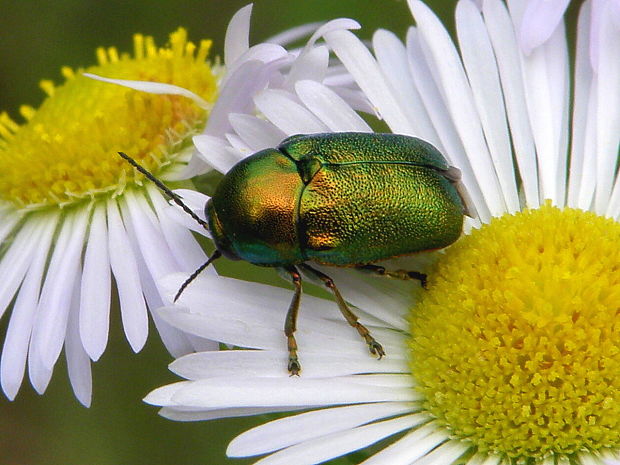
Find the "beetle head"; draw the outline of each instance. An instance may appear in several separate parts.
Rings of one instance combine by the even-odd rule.
[[[240,258],[233,250],[232,244],[230,240],[223,229],[222,224],[214,207],[212,199],[209,199],[205,207],[205,213],[208,223],[211,236],[218,251],[220,251],[223,256],[232,260],[240,260]]]

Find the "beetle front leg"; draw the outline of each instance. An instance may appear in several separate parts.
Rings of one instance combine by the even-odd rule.
[[[291,276],[295,288],[294,295],[288,310],[285,321],[284,331],[287,338],[287,345],[289,354],[288,369],[291,376],[298,376],[301,369],[301,366],[297,356],[297,344],[294,335],[296,328],[297,319],[300,303],[302,288],[302,283],[300,274],[294,266],[284,267],[284,268]]]
[[[376,341],[371,335],[369,331],[363,324],[358,321],[358,317],[350,310],[331,278],[325,274],[305,264],[301,264],[300,267],[320,279],[333,293],[338,306],[342,314],[350,325],[356,329],[368,345],[370,353],[377,356],[380,359],[386,354],[381,344]]]
[[[423,273],[415,271],[397,270],[390,271],[381,266],[370,264],[364,265],[357,265],[356,269],[363,271],[367,271],[375,273],[379,275],[402,280],[410,280],[412,279],[419,280],[421,285],[425,289],[427,289],[427,275]]]

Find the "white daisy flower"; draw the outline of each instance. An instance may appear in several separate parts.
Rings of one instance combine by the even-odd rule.
[[[91,398],[90,360],[99,360],[107,345],[113,281],[118,292],[122,322],[130,347],[137,352],[144,346],[148,332],[148,311],[167,303],[157,281],[171,272],[191,271],[204,260],[204,253],[190,233],[166,215],[167,205],[165,197],[115,153],[124,150],[165,180],[184,168],[192,152],[191,137],[203,129],[211,103],[215,98],[222,67],[208,63],[209,40],[194,46],[181,28],[170,36],[170,46],[158,49],[151,37],[135,35],[133,56],[119,53],[115,48],[97,50],[98,64],[87,71],[122,78],[152,79],[182,86],[202,97],[202,107],[185,98],[143,94],[91,80],[68,68],[61,70],[67,82],[59,86],[45,80],[40,85],[49,96],[39,108],[22,107],[25,124],[17,124],[4,112],[0,119],[0,312],[12,309],[0,365],[1,386],[8,398],[13,399],[21,386],[27,359],[30,381],[38,393],[45,392],[54,367],[64,345],[71,384],[79,401],[89,406]],[[154,321],[167,348],[176,356],[215,345],[181,333],[153,314]]]
[[[374,445],[363,464],[597,464],[620,455],[620,321],[620,177],[617,172],[620,135],[620,13],[617,1],[587,1],[582,5],[576,32],[576,60],[571,66],[563,21],[559,20],[542,34],[526,12],[528,1],[485,0],[480,8],[470,0],[459,0],[456,10],[457,45],[453,43],[443,25],[422,1],[408,0],[416,25],[409,30],[405,45],[390,32],[377,30],[372,41],[374,56],[356,36],[345,30],[324,31],[323,38],[354,78],[372,106],[393,132],[421,137],[437,146],[453,165],[458,166],[481,219],[454,246],[433,255],[427,292],[404,282],[368,278],[340,268],[324,268],[388,354],[381,361],[369,357],[366,345],[338,314],[333,301],[304,295],[296,335],[304,370],[299,377],[290,377],[285,365],[288,355],[282,329],[291,293],[283,289],[216,276],[201,276],[182,294],[179,305],[161,309],[162,319],[194,336],[214,339],[241,349],[187,355],[173,362],[171,369],[186,380],[154,390],[144,401],[162,407],[162,416],[186,422],[287,411],[295,413],[251,429],[234,439],[227,450],[230,457],[264,456],[256,464],[316,464]],[[343,91],[327,78],[298,78],[293,86],[269,86],[246,94],[245,105],[224,124],[224,134],[209,134],[209,152],[196,140],[203,159],[225,172],[237,159],[262,148],[276,146],[284,136],[299,133],[371,130]],[[163,281],[172,295],[187,275],[175,275]]]

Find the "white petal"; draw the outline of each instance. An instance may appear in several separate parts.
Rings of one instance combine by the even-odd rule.
[[[505,103],[512,137],[512,141],[527,206],[531,208],[539,207],[538,178],[535,148],[533,137],[529,121],[527,108],[518,47],[511,20],[504,3],[499,0],[486,0],[483,5],[483,10],[485,21],[493,47],[499,70]]]
[[[244,53],[249,49],[249,35],[251,14],[253,5],[249,4],[237,11],[230,20],[226,33],[224,47],[224,57],[226,66],[229,67]]]
[[[175,85],[164,83],[145,81],[118,79],[113,79],[100,76],[89,73],[82,73],[86,76],[97,80],[130,88],[136,90],[153,94],[174,95],[180,95],[191,99],[199,106],[204,109],[210,109],[212,105],[196,94],[184,88]]]
[[[353,131],[362,132],[372,132],[371,128],[367,124],[347,103],[332,90],[320,83],[310,80],[301,80],[296,84],[295,89],[297,94],[304,105],[311,111],[333,132]]]
[[[227,117],[232,113],[250,113],[253,108],[252,96],[258,91],[264,88],[268,81],[273,68],[277,68],[277,63],[266,65],[259,61],[254,60],[244,63],[238,67],[234,73],[228,75],[226,85],[220,88],[219,96],[210,113],[204,133],[207,134],[218,135],[226,133],[231,127]]]
[[[165,407],[159,410],[159,415],[165,418],[176,421],[204,421],[216,419],[238,417],[253,416],[281,412],[288,412],[303,409],[294,409],[286,407],[279,409],[274,407],[264,408],[213,409],[197,410],[176,409],[172,407]]]
[[[408,135],[413,135],[413,129],[407,118],[396,99],[394,92],[374,59],[366,47],[350,31],[336,30],[325,35],[325,40],[356,80],[359,86],[389,126],[393,132]]]
[[[0,218],[2,219],[0,222],[0,243],[3,243],[6,238],[12,231],[14,227],[21,219],[22,215],[14,212],[8,209],[0,209]]]
[[[329,52],[326,46],[320,46],[308,50],[301,54],[293,63],[290,70],[287,75],[284,87],[287,90],[292,91],[296,82],[302,79],[306,79],[315,81],[322,82],[327,72],[329,61]]]
[[[265,377],[273,377],[282,376],[288,360],[288,353],[284,351],[246,350],[232,350],[216,352],[202,352],[188,355],[174,361],[169,368],[178,375],[187,379],[194,380],[210,377],[225,376],[252,377],[256,376]],[[342,376],[353,374],[378,373],[407,373],[409,369],[403,354],[394,354],[378,360],[365,354],[361,356],[352,356],[348,354],[325,354],[303,353],[302,359],[303,365],[303,376],[308,378],[317,377]]]
[[[180,305],[160,309],[158,314],[170,324],[188,333],[242,347],[286,350],[283,330],[285,315],[293,294],[283,289],[219,277],[201,275],[185,292],[179,300]],[[356,331],[347,324],[339,313],[335,302],[304,296],[301,305],[296,336],[301,352],[328,353],[348,353],[368,357],[368,348]],[[370,330],[383,345],[388,354],[398,354],[402,347],[402,334],[370,325]],[[163,286],[174,293],[185,279],[184,275],[175,275],[162,280]]]
[[[79,312],[80,298],[79,294],[80,286],[76,281],[71,306],[67,327],[67,332],[65,344],[65,353],[69,377],[75,396],[84,406],[89,407],[91,402],[92,394],[92,380],[90,362],[89,357],[84,348],[80,339],[78,318],[79,320]]]
[[[519,33],[520,42],[525,54],[529,54],[535,48],[543,44],[552,34],[560,22],[568,5],[571,0],[529,0],[523,16]]]
[[[265,40],[265,42],[277,44],[283,46],[296,41],[313,33],[324,23],[320,22],[309,23],[288,29],[280,33],[270,37]]]
[[[84,348],[92,360],[97,361],[104,351],[108,340],[110,302],[111,290],[111,276],[105,206],[100,204],[94,208],[84,259],[81,284],[80,297],[79,332]]]
[[[0,258],[0,316],[4,314],[23,280],[29,265],[37,248],[36,241],[33,240],[33,236],[38,228],[44,227],[44,224],[48,222],[55,225],[58,220],[58,215],[50,215],[45,218],[31,218],[20,228],[8,249],[2,258]],[[47,254],[48,250],[43,253]]]
[[[33,345],[32,349],[35,357],[39,357],[45,366],[51,370],[57,359],[63,346],[66,332],[68,315],[75,282],[80,265],[80,261],[89,214],[88,209],[81,209],[66,217],[61,227],[45,278],[38,306],[37,317],[33,331]]]
[[[229,119],[234,130],[253,151],[257,152],[264,149],[276,147],[286,136],[281,130],[269,122],[251,115],[245,114],[232,113]]]
[[[377,30],[373,36],[373,48],[376,56],[377,62],[383,71],[386,78],[400,98],[402,110],[406,115],[412,128],[412,135],[427,141],[443,152],[444,148],[434,128],[417,89],[410,71],[406,49],[399,39],[391,32],[384,30]]]
[[[598,84],[598,102],[605,102],[604,106],[599,104],[597,123],[597,184],[595,200],[595,211],[599,214],[606,214],[612,188],[616,175],[620,144],[620,27],[615,27],[609,5],[603,12],[600,24],[599,63],[597,76]],[[609,216],[616,217],[618,210],[618,204],[609,212]],[[620,193],[616,189],[615,196],[618,203]]]
[[[229,445],[227,449],[227,455],[234,457],[240,457],[257,455],[271,452],[300,443],[354,428],[383,418],[401,415],[412,411],[412,405],[404,403],[377,403],[348,406],[312,411],[269,422],[251,429],[236,437]],[[418,414],[419,422],[428,421],[428,417]]]
[[[585,168],[584,164],[586,149],[586,131],[588,124],[588,110],[591,99],[596,97],[590,94],[593,76],[589,54],[590,22],[591,2],[585,2],[580,11],[577,29],[577,37],[574,78],[574,88],[570,163],[567,203],[571,207],[578,207],[578,200]]]
[[[123,197],[124,202],[120,202],[125,222],[130,223],[136,238],[139,249],[148,269],[156,284],[159,279],[171,273],[179,271],[178,264],[175,262],[169,247],[166,242],[160,227],[152,210],[146,199],[140,194],[127,190]]]
[[[250,382],[246,379],[240,380],[233,376],[194,381],[181,387],[172,397],[172,401],[179,405],[207,408],[236,407],[300,406],[305,405],[309,406],[351,404],[371,402],[408,401],[416,400],[412,387],[392,387],[369,385],[353,382],[346,378],[308,379],[301,377],[265,378],[255,378]]]
[[[26,276],[21,286],[13,308],[4,343],[0,368],[0,376],[3,390],[9,399],[14,399],[22,382],[32,329],[37,309],[37,305],[44,271],[58,216],[54,215],[49,221],[40,222],[33,238],[33,243],[36,247]]]
[[[176,189],[174,191],[188,207],[193,213],[206,222],[205,209],[209,197],[197,191],[186,189]],[[210,234],[208,230],[196,221],[175,203],[172,203],[167,206],[166,214],[176,222],[188,229],[210,238]]]
[[[122,321],[126,337],[134,352],[140,351],[146,341],[148,333],[148,323],[146,306],[143,295],[136,258],[130,244],[129,239],[115,201],[109,200],[107,208],[109,239],[110,265],[115,278],[119,296]]]
[[[31,337],[28,353],[28,369],[30,382],[37,393],[42,394],[44,393],[51,379],[53,371],[52,369],[45,366],[42,360],[38,355],[34,353],[33,344],[33,340]]]
[[[533,50],[529,56],[523,57],[522,62],[529,118],[536,146],[541,187],[542,199],[550,199],[555,205],[563,205],[563,199],[559,197],[560,186],[565,186],[565,174],[560,175],[560,157],[565,158],[561,145],[561,140],[567,120],[568,64],[568,57],[564,35],[564,26],[558,28],[551,38],[543,45]]]
[[[194,144],[198,150],[201,158],[221,173],[227,173],[241,158],[238,152],[232,149],[222,140],[216,137],[208,135],[200,135],[194,137],[193,140]]]
[[[490,455],[479,453],[470,458],[466,463],[466,465],[498,465],[502,459],[497,455]]]
[[[157,220],[161,228],[165,240],[169,247],[176,262],[180,265],[180,270],[190,272],[194,270],[206,261],[206,255],[189,230],[181,226],[175,222],[168,216],[169,206],[164,200],[163,195],[153,186],[148,187],[149,198],[157,214]]]
[[[417,465],[442,465],[448,463],[448,464],[456,462],[458,458],[462,456],[471,446],[464,442],[455,440],[453,441],[449,441],[436,448],[419,460],[414,463]]]
[[[419,286],[418,282],[399,281],[386,278],[371,276],[365,276],[363,272],[353,272],[341,268],[331,267],[317,267],[333,279],[339,290],[346,300],[390,327],[404,330],[407,326],[406,317],[408,309],[413,303],[410,293],[414,287]]]
[[[501,215],[506,209],[497,176],[493,168],[490,155],[483,136],[479,115],[477,114],[471,89],[468,84],[457,52],[446,30],[439,20],[427,6],[418,0],[409,0],[409,6],[417,22],[423,44],[426,49],[429,64],[437,75],[448,108],[453,119],[468,157],[476,168],[474,175],[484,195],[485,201],[492,215],[497,216]],[[467,184],[467,172],[464,172],[464,179]]]
[[[490,218],[491,215],[479,185],[476,181],[472,167],[453,122],[445,105],[443,97],[440,92],[422,50],[419,32],[414,28],[409,28],[407,36],[407,48],[410,70],[415,82],[422,100],[441,142],[439,148],[443,147],[444,154],[449,162],[459,168],[462,172],[464,182],[472,199],[480,218]]]
[[[344,30],[355,30],[361,28],[360,24],[356,21],[352,19],[346,18],[339,18],[330,21],[320,27],[311,37],[306,45],[306,50],[313,46],[318,39],[333,31]]]
[[[505,110],[497,66],[489,38],[487,33],[478,8],[469,0],[462,0],[457,4],[456,13],[456,22],[460,48],[463,61],[472,90],[477,109],[480,116],[484,133],[509,213],[514,213],[520,209],[508,129]]]
[[[266,89],[256,95],[254,100],[258,110],[264,114],[267,119],[284,132],[287,136],[301,133],[306,134],[327,132],[327,127],[303,106],[295,102],[290,94],[280,90]]]
[[[377,465],[387,463],[391,465],[410,464],[426,454],[448,438],[448,433],[433,422],[412,431],[393,444],[387,447],[363,462],[364,465]]]
[[[418,419],[416,415],[412,415],[363,426],[302,443],[288,448],[271,455],[254,463],[258,465],[287,465],[293,463],[297,465],[311,465],[328,460],[362,448],[416,425]]]
[[[260,43],[250,48],[234,63],[227,69],[227,73],[220,85],[225,88],[228,84],[230,77],[236,74],[237,69],[247,62],[256,61],[266,64],[272,62],[276,62],[281,59],[292,60],[293,58],[289,56],[286,50],[282,47],[276,44]]]

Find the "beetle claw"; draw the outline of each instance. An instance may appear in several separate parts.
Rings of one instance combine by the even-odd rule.
[[[381,344],[376,341],[374,339],[368,343],[370,353],[377,356],[379,360],[384,356],[386,355],[386,354]]]
[[[297,357],[289,357],[288,370],[290,374],[290,376],[299,376],[299,374],[301,370],[301,366]]]

